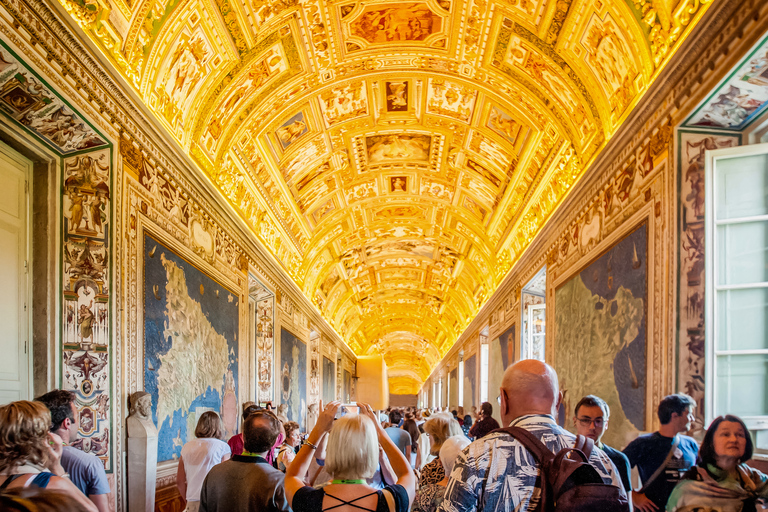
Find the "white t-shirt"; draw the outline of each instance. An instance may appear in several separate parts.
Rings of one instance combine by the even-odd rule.
[[[226,442],[212,438],[202,438],[191,440],[184,445],[181,452],[182,461],[183,460],[187,483],[186,501],[199,501],[203,482],[211,468],[221,462],[223,457],[231,454],[231,450]]]

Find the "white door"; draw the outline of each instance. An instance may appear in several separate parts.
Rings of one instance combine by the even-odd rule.
[[[28,268],[29,257],[28,244],[28,185],[32,166],[30,162],[6,146],[0,143],[0,288],[2,292],[0,296],[0,404],[22,399],[30,399],[30,364],[29,345]]]

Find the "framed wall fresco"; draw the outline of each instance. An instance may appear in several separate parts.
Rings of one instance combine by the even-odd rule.
[[[471,411],[471,407],[476,405],[479,411],[480,404],[476,402],[476,395],[475,391],[477,374],[476,376],[476,356],[472,355],[464,361],[464,377],[463,390],[464,394],[463,401],[465,411]]]
[[[682,125],[688,128],[710,128],[737,131],[743,130],[763,112],[768,104],[768,37],[764,37],[752,50],[735,68],[731,73],[689,117]]]
[[[303,429],[305,425],[307,405],[307,345],[288,330],[281,328],[280,353],[280,391],[279,402],[288,406],[286,413],[287,418],[291,421],[296,421]]]
[[[62,217],[63,260],[62,273],[62,388],[73,391],[80,423],[79,436],[71,445],[95,455],[103,462],[107,471],[113,471],[112,452],[114,431],[111,424],[112,366],[111,354],[112,348],[110,303],[112,283],[110,266],[112,245],[110,234],[112,223],[111,192],[111,149],[102,149],[67,157],[63,160]]]
[[[514,361],[515,331],[516,325],[514,324],[496,338],[489,343],[489,382],[488,398],[492,405],[494,405],[494,417],[499,421],[500,417],[496,401],[494,402],[495,397],[499,395],[499,391],[504,373],[507,367]]]
[[[555,348],[555,360],[561,388],[565,394],[563,404],[565,416],[569,418],[574,406],[584,395],[593,394],[602,397],[611,407],[611,428],[605,434],[605,442],[610,445],[623,446],[627,437],[646,429],[646,392],[647,288],[648,232],[647,223],[643,223],[621,239],[591,263],[558,287],[555,292],[557,342]]]
[[[257,313],[256,322],[257,375],[258,376],[257,389],[258,401],[263,402],[273,401],[274,397],[273,393],[274,337],[274,295],[260,300],[256,304],[256,309]]]
[[[105,137],[99,133],[57,93],[52,90],[40,76],[29,68],[9,50],[5,44],[0,43],[0,110],[16,122],[62,155],[68,155],[81,151],[109,145]]]
[[[450,371],[448,377],[449,383],[448,404],[451,409],[458,406],[458,368],[454,368],[454,369]]]
[[[334,382],[335,370],[333,361],[323,355],[322,360],[322,397],[324,406],[335,399],[335,395],[334,390],[335,386]]]
[[[199,416],[210,409],[219,413],[223,421],[226,439],[237,432],[239,403],[238,374],[240,302],[238,293],[215,280],[149,233],[144,232],[144,388],[152,396],[154,420],[158,427],[158,462],[177,459],[184,443],[191,439]]]

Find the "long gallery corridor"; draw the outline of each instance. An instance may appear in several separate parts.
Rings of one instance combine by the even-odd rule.
[[[766,471],[768,454],[768,2],[754,0],[0,0],[0,286],[0,403],[34,399],[56,388],[73,392],[68,447],[96,456],[106,474],[99,510],[177,512],[186,506],[177,481],[182,448],[197,437],[202,414],[217,412],[224,441],[243,431],[243,403],[275,407],[283,427],[294,421],[305,439],[329,402],[366,402],[378,410],[459,411],[459,420],[489,403],[498,422],[512,397],[500,391],[505,370],[518,360],[533,359],[551,364],[560,380],[556,422],[575,433],[574,409],[585,394],[604,398],[612,415],[602,441],[621,450],[639,435],[660,430],[657,407],[664,396],[684,392],[697,402],[687,433],[700,444],[711,421],[724,413],[741,417],[755,442],[751,465]]]

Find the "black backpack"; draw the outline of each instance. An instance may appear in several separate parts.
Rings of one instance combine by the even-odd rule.
[[[627,496],[623,489],[614,485],[605,484],[595,468],[587,463],[594,444],[592,440],[583,436],[577,436],[575,448],[565,448],[554,454],[537,438],[527,430],[517,427],[509,427],[493,431],[506,433],[516,439],[533,455],[540,467],[541,498],[536,509],[528,509],[532,512],[629,512],[629,504]]]

